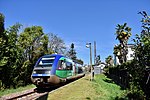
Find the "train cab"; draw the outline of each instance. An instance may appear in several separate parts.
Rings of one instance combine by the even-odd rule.
[[[79,73],[79,71],[80,67],[76,66],[78,65],[70,59],[64,56],[55,54],[51,54],[53,55],[47,55],[43,56],[40,58],[39,58],[34,67],[31,77],[31,81],[37,86],[53,86],[59,84],[63,82],[65,82],[70,79],[72,79],[80,76],[77,74],[81,73],[81,69]]]

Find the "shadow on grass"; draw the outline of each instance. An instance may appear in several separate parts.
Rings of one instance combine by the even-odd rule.
[[[86,97],[86,100],[91,100],[91,98],[90,97]]]
[[[102,80],[108,83],[115,84],[120,86],[120,90],[127,90],[125,88],[118,84],[114,81],[111,79],[104,79]],[[112,97],[111,100],[126,100],[126,98],[124,96],[123,98],[119,96],[115,96],[117,97]],[[135,100],[136,100],[136,99],[135,98]]]
[[[102,80],[108,83],[112,83],[115,84],[115,82],[113,80],[109,79],[104,79]]]
[[[120,80],[122,79],[114,78],[114,79],[108,75],[107,74],[107,78],[111,79],[114,83],[115,84],[120,86],[121,88],[121,90],[125,90],[129,88],[129,84],[126,83],[126,84],[122,81]]]
[[[104,79],[102,80],[108,83],[115,84],[120,86],[120,90],[126,90],[127,88],[121,84],[118,84],[120,83],[113,81],[115,80],[109,79]]]
[[[115,84],[120,86],[120,90],[126,90],[128,88],[122,85],[117,82],[113,81],[115,80],[109,79],[103,79],[103,81],[106,81],[104,82]]]

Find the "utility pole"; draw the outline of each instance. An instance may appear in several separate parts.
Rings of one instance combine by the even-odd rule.
[[[94,41],[94,65],[96,65],[96,41]]]
[[[91,82],[94,78],[93,70],[92,63],[92,54],[91,43],[87,43],[86,46],[88,48],[90,48],[90,61],[91,73]]]
[[[91,82],[93,80],[94,76],[93,77],[93,73],[92,60],[92,53],[91,42],[90,45],[90,59],[91,71]]]

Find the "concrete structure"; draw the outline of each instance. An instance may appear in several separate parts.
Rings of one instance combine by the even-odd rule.
[[[103,72],[105,65],[106,67],[105,63],[101,63],[100,65],[96,66],[94,66],[94,74],[101,74]]]
[[[103,71],[101,71],[101,67],[99,66],[94,66],[94,74],[99,74]]]

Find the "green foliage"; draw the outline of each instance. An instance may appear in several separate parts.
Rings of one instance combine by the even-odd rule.
[[[98,65],[102,64],[101,63],[101,59],[99,54],[96,58],[95,64]]]
[[[43,55],[48,53],[48,36],[46,35],[44,35],[42,27],[38,26],[31,26],[33,27],[28,27],[24,29],[24,30],[20,35],[18,39],[18,45],[23,48],[21,48],[23,52],[22,53],[23,59],[22,59],[23,61],[22,66],[20,68],[20,74],[17,75],[19,75],[18,78],[20,81],[18,81],[18,86],[21,85],[26,85],[30,83],[31,82],[30,80],[30,76],[32,72],[33,68],[34,65],[38,58]],[[24,77],[25,76],[27,77]]]
[[[11,87],[15,88],[20,86],[24,86],[30,83],[30,76],[34,65],[37,59],[41,56],[48,53],[48,36],[46,35],[44,35],[42,27],[38,26],[34,26],[25,28],[23,32],[18,35],[19,30],[22,25],[18,23],[4,30],[4,18],[2,14],[0,14],[0,29],[1,33],[0,42],[0,73],[2,77],[0,77],[0,89],[11,88]]]
[[[136,63],[133,59],[133,61],[124,63],[122,65],[118,65],[114,67],[109,67],[109,75],[116,83],[121,85],[124,88],[129,89],[125,91],[127,92],[125,92],[120,96],[115,99],[120,100],[143,100],[145,99],[145,95],[141,86],[142,85],[141,82],[144,81],[143,78],[142,74],[143,75],[144,75],[143,72],[139,72],[141,71],[137,69],[136,70],[137,66],[135,66],[137,62]]]
[[[118,24],[116,27],[116,35],[117,35],[116,39],[118,39],[120,43],[122,43],[127,40],[128,40],[128,39],[131,35],[131,28],[127,26],[127,23],[125,23],[122,25]]]
[[[140,36],[138,35],[136,35],[136,39],[134,39],[135,45],[135,53],[136,59],[139,63],[140,66],[145,68],[147,68],[145,67],[150,68],[150,18],[144,10],[143,12],[139,12],[139,15],[140,13],[143,17],[141,21],[142,23],[142,30]]]
[[[125,76],[129,77],[130,81],[129,79],[128,83],[130,86],[129,90],[125,93],[123,97],[117,98],[120,100],[120,99],[123,100],[144,100],[149,98],[149,93],[147,88],[149,88],[150,86],[147,84],[145,83],[148,81],[147,78],[148,77],[146,73],[146,69],[149,68],[150,68],[150,18],[146,12],[145,11],[139,12],[143,17],[141,21],[142,23],[142,30],[140,35],[136,35],[135,39],[132,40],[136,43],[134,45],[135,55],[135,59],[130,62],[124,63],[113,68],[110,68],[109,71],[111,75],[109,76],[111,76],[115,75],[121,79]],[[114,54],[118,55],[117,54],[117,49],[119,52],[119,46],[114,48]],[[122,74],[122,70],[124,70],[127,72],[123,76],[119,74]],[[127,26],[125,25],[122,26],[118,25],[118,30],[119,30],[119,26],[121,30],[122,28],[123,30],[123,26]],[[124,30],[130,30],[128,28]],[[119,38],[118,36],[117,38]],[[118,82],[120,82],[119,80]]]
[[[106,67],[105,65],[104,70],[105,74],[109,74],[109,68],[113,66],[113,58],[110,54],[107,58],[105,58]]]
[[[127,59],[126,58],[127,52],[128,54],[127,44],[128,40],[131,35],[131,28],[127,26],[127,23],[125,23],[122,25],[118,24],[116,27],[116,39],[118,39],[120,43],[120,44],[114,47],[114,54],[118,57],[119,61],[121,64],[125,62],[126,62]]]
[[[5,31],[4,33],[7,38],[7,42],[5,46],[5,44],[3,44],[2,49],[5,51],[2,51],[2,56],[1,54],[2,59],[0,60],[1,64],[1,68],[2,70],[1,75],[5,77],[2,77],[2,83],[4,87],[10,87],[10,84],[12,84],[12,85],[15,89],[15,84],[16,84],[13,80],[13,79],[16,75],[18,73],[13,73],[16,71],[17,67],[17,65],[21,65],[19,63],[20,54],[20,50],[17,45],[17,31],[18,33],[19,29],[21,26],[20,24],[16,24],[6,30]]]
[[[122,48],[123,49],[121,45],[119,44],[120,45],[115,45],[114,48],[113,54],[115,54],[120,60],[122,56],[121,53]]]
[[[134,86],[131,90],[127,90],[123,93],[121,93],[123,94],[119,96],[115,99],[118,100],[146,100],[146,98],[143,91],[138,89],[136,89],[138,88]]]
[[[144,97],[144,93],[140,87],[138,86],[141,84],[135,85],[134,81],[133,83],[132,81],[130,84],[130,90],[128,92],[127,97],[131,98],[132,100],[132,98],[135,99],[137,98],[142,100],[146,97]]]
[[[107,65],[108,66],[112,66],[113,64],[113,58],[110,54],[106,59],[105,57],[105,61]]]
[[[2,70],[2,66],[6,65],[7,61],[7,57],[2,57],[5,55],[6,51],[7,39],[7,35],[3,32],[5,31],[4,28],[4,17],[2,13],[0,13],[0,74]],[[1,78],[0,77],[0,79],[1,79]]]
[[[57,36],[58,35],[51,34],[50,37],[48,35],[44,34],[43,29],[41,26],[36,26],[26,27],[21,34],[19,31],[22,25],[18,23],[10,27],[5,30],[4,25],[4,18],[3,14],[0,13],[0,76],[1,74],[0,81],[0,91],[1,89],[12,88],[16,88],[20,86],[24,86],[30,84],[31,82],[30,78],[33,68],[34,65],[38,58],[46,54],[51,54],[55,51],[58,53],[64,53],[65,48],[66,48],[64,43],[62,39]],[[83,63],[81,60],[80,61]]]
[[[70,47],[70,50],[69,50],[67,55],[69,55],[67,56],[74,60],[76,60],[77,59],[76,54],[76,52],[74,48],[74,44],[72,43]]]
[[[83,60],[79,59],[76,59],[75,61],[82,65],[84,64]]]
[[[0,14],[0,34],[1,32],[0,36],[3,34],[4,30],[4,18],[5,18],[3,14],[1,12]]]
[[[83,60],[77,58],[76,54],[77,54],[75,49],[73,48],[75,47],[73,42],[70,46],[70,48],[66,55],[73,60],[78,63],[83,65],[84,61],[83,63]]]

